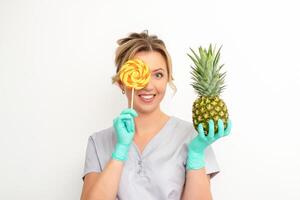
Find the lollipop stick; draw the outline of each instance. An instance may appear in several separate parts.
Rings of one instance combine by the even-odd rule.
[[[132,92],[131,103],[131,108],[133,108],[133,102],[134,92],[134,88],[132,88]]]

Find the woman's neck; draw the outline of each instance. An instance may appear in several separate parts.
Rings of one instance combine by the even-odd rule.
[[[143,134],[143,133],[155,131],[163,125],[169,118],[169,116],[164,113],[159,109],[157,109],[157,110],[151,113],[138,113],[138,116],[134,119],[135,121],[135,125],[136,133],[139,134]]]

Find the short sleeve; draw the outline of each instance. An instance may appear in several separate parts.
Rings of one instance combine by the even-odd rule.
[[[204,152],[204,156],[205,166],[206,174],[211,176],[209,177],[212,178],[220,172],[220,168],[217,161],[212,145],[208,145],[210,146],[207,146]],[[192,139],[198,135],[197,131],[192,126]]]
[[[206,174],[209,174],[210,176],[210,178],[212,178],[220,172],[220,170],[215,154],[211,145],[206,148],[204,153],[205,155],[205,166]]]
[[[97,153],[95,143],[91,135],[88,140],[87,146],[86,149],[86,153],[84,167],[82,176],[82,180],[84,180],[85,175],[90,172],[100,172],[102,171],[101,168],[98,156],[97,157]]]

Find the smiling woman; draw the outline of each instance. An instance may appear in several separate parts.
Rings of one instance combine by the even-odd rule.
[[[163,56],[159,53],[155,51],[151,51],[149,52],[145,51],[141,51],[136,53],[133,58],[137,58],[143,60],[149,67],[151,72],[151,76],[150,80],[146,86],[142,89],[137,91],[134,96],[135,109],[143,113],[151,112],[151,110],[157,109],[165,94],[168,81],[167,76],[163,76],[163,73],[158,71],[155,66],[163,66],[163,68],[159,70],[167,72],[167,65]],[[128,102],[131,102],[131,89],[123,86],[125,85],[119,84],[120,88],[125,91],[127,96]]]
[[[212,147],[208,146],[204,152],[200,152],[200,157],[194,156],[195,160],[188,160],[189,143],[199,134],[195,131],[192,123],[176,117],[167,115],[160,108],[160,104],[164,97],[168,83],[176,93],[176,88],[173,82],[171,58],[163,41],[154,35],[148,35],[147,31],[140,33],[132,33],[127,37],[118,40],[119,47],[117,48],[115,62],[117,67],[116,74],[112,79],[126,96],[128,103],[128,108],[124,109],[113,121],[113,126],[96,132],[89,137],[86,152],[86,159],[82,178],[84,182],[81,199],[128,199],[132,200],[139,199],[177,199],[195,197],[210,199],[210,189],[209,180],[206,175],[212,177],[219,173],[219,168]],[[136,91],[133,97],[134,103],[133,109],[129,108],[132,99],[131,89],[122,84],[117,74],[124,63],[131,59],[139,59],[147,64],[151,72],[150,80],[144,88]],[[198,167],[197,163],[205,161],[206,166]],[[194,146],[198,144],[193,142]]]
[[[174,78],[172,72],[172,63],[171,58],[169,54],[163,41],[159,39],[156,35],[149,35],[147,30],[141,33],[132,33],[127,37],[119,39],[117,42],[119,46],[116,50],[115,64],[117,65],[116,74],[112,78],[112,83],[116,82],[120,83],[117,74],[121,67],[127,60],[132,59],[138,57],[136,54],[140,52],[154,52],[159,53],[159,57],[163,57],[163,61],[161,60],[157,64],[159,65],[152,65],[152,72],[162,69],[166,74],[169,85],[173,90],[176,94],[176,87],[173,82]]]

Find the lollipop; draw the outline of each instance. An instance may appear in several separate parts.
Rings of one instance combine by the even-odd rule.
[[[150,80],[150,76],[151,74],[149,68],[142,60],[138,59],[130,59],[124,64],[122,66],[119,72],[119,77],[123,84],[132,89],[131,108],[133,108],[133,103],[134,89],[139,90],[143,88],[147,85]]]

